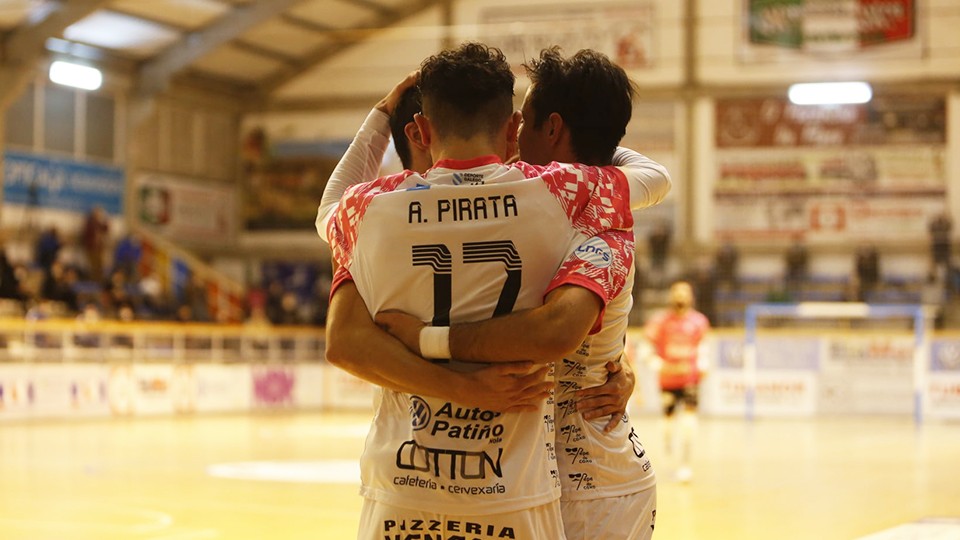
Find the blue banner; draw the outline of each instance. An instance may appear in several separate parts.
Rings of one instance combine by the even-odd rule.
[[[98,165],[61,158],[7,150],[4,155],[4,168],[3,191],[5,204],[17,204],[34,207],[66,210],[85,213],[95,206],[100,206],[110,215],[122,215],[125,184],[124,170],[119,167]]]

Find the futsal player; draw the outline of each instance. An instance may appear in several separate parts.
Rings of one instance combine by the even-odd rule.
[[[633,266],[625,288],[603,310],[602,329],[580,341],[575,338],[587,331],[566,318],[577,312],[590,311],[590,292],[581,289],[581,298],[567,296],[565,305],[548,300],[543,306],[482,322],[452,326],[448,337],[451,356],[460,360],[488,360],[535,359],[546,361],[562,358],[556,366],[557,390],[556,403],[558,464],[562,483],[562,512],[567,539],[588,540],[622,540],[652,538],[656,512],[656,477],[637,434],[621,410],[611,424],[577,413],[578,391],[600,387],[607,376],[606,363],[619,363],[623,352],[629,313],[632,305]],[[609,164],[631,118],[633,91],[626,73],[599,52],[585,50],[565,59],[557,48],[550,48],[526,66],[532,84],[525,97],[522,112],[523,123],[518,137],[521,158],[537,163],[556,161],[602,165]],[[377,318],[418,354],[422,322],[393,313],[378,314]],[[578,248],[577,257],[602,256],[590,241]]]
[[[694,308],[694,296],[692,287],[687,281],[674,282],[669,291],[669,308],[653,317],[646,326],[645,333],[653,348],[655,362],[659,367],[659,379],[665,419],[665,444],[668,454],[679,452],[679,465],[676,474],[678,480],[686,482],[692,478],[691,458],[692,444],[696,428],[696,410],[698,405],[699,387],[706,366],[701,362],[706,359],[700,353],[700,347],[710,328],[708,318]],[[678,426],[674,426],[678,408],[680,410]]]
[[[390,383],[406,379],[404,360],[365,356],[363,343],[354,343],[354,315],[337,301],[338,290],[351,280],[371,312],[398,308],[442,326],[450,321],[479,319],[541,304],[544,293],[561,296],[586,284],[604,301],[618,293],[632,264],[632,227],[627,180],[620,169],[562,165],[537,167],[522,163],[503,165],[519,126],[519,115],[512,114],[513,76],[501,52],[476,44],[468,44],[425,60],[419,75],[424,113],[415,117],[417,126],[436,163],[424,176],[409,171],[348,189],[329,228],[332,250],[338,265],[328,325],[328,358],[337,365]],[[385,389],[361,461],[364,507],[360,538],[382,537],[419,523],[434,523],[446,534],[468,527],[489,537],[564,538],[558,507],[559,483],[554,459],[552,411],[545,402],[537,412],[503,414],[462,406],[456,401],[409,394]],[[599,268],[587,259],[572,260],[557,272],[567,255],[585,239],[596,236],[606,244],[614,263]]]

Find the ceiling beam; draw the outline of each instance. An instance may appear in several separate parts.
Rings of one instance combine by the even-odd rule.
[[[50,37],[45,42],[46,51],[52,55],[83,61],[91,62],[110,71],[120,72],[126,74],[134,74],[141,60],[134,56],[125,54],[121,51],[110,50],[90,44],[81,43],[54,37]]]
[[[48,37],[59,37],[67,27],[80,20],[109,2],[109,0],[79,0],[65,1],[55,2],[58,7],[53,8],[48,15],[40,20],[26,25],[10,33],[4,42],[0,54],[4,64],[23,63],[30,59],[35,59],[43,55],[44,51],[43,46]]]
[[[45,54],[44,45],[48,37],[60,37],[66,28],[108,3],[108,0],[65,0],[50,4],[51,8],[45,17],[41,17],[8,34],[6,38],[0,46],[0,111],[4,111],[11,101],[12,102],[32,77],[34,66]]]
[[[168,87],[171,77],[214,49],[232,40],[250,28],[267,19],[281,13],[302,0],[271,0],[238,6],[226,15],[202,30],[185,35],[183,39],[163,53],[147,62],[141,67],[137,92],[142,96],[151,96],[163,91]]]
[[[372,35],[407,18],[424,11],[434,6],[440,5],[449,0],[414,0],[400,9],[392,11],[390,15],[380,15],[370,26],[370,32],[366,27],[349,30],[336,30],[329,32],[340,42],[321,46],[308,54],[294,65],[278,71],[278,73],[266,79],[260,86],[260,90],[264,95],[268,96],[287,83],[311,68],[348,49],[366,40]]]
[[[291,13],[285,13],[280,16],[281,21],[287,24],[309,31],[321,33],[331,32],[336,30],[336,28],[328,25],[323,24],[297,16]]]
[[[295,57],[280,51],[262,46],[243,39],[235,39],[229,44],[234,48],[281,63],[293,65],[298,61]]]
[[[373,11],[382,16],[391,16],[395,14],[395,9],[383,5],[371,0],[342,0],[347,3],[353,4],[368,10]]]
[[[181,24],[177,24],[154,16],[146,15],[134,12],[120,8],[114,5],[112,5],[103,10],[127,17],[139,19],[151,24],[173,32],[186,33],[190,32],[196,29],[196,28],[186,26]]]

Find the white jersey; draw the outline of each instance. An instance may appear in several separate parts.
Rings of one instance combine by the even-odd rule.
[[[339,266],[333,288],[352,278],[371,313],[396,308],[437,325],[481,320],[520,309],[540,306],[547,291],[567,283],[590,288],[605,302],[621,291],[633,262],[632,217],[629,210],[627,179],[619,169],[553,164],[540,168],[523,163],[504,165],[492,156],[464,162],[440,162],[423,177],[408,171],[348,189],[326,231]],[[541,505],[557,499],[561,493],[554,441],[553,401],[547,401],[538,412],[508,414],[471,408],[434,398],[384,390],[361,459],[362,495],[391,505],[451,514],[494,514]],[[569,259],[568,255],[593,236],[588,247]],[[459,370],[476,365],[451,363]]]
[[[558,465],[562,482],[562,500],[567,501],[586,500],[621,496],[649,489],[655,485],[656,478],[648,456],[627,416],[609,433],[602,431],[609,420],[606,416],[588,422],[576,409],[576,390],[605,384],[608,374],[605,364],[609,361],[621,361],[629,314],[632,307],[632,284],[635,272],[631,267],[626,287],[606,305],[600,331],[588,336],[576,351],[566,355],[555,368],[557,387],[556,395],[557,449]]]

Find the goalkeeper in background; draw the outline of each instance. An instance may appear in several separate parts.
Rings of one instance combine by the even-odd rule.
[[[677,471],[677,479],[687,483],[692,477],[692,470],[690,466],[691,446],[696,426],[696,411],[698,400],[698,386],[705,373],[705,355],[700,355],[700,347],[710,328],[708,318],[695,309],[693,289],[688,282],[679,281],[672,284],[669,291],[669,308],[651,318],[645,329],[645,334],[652,346],[654,363],[659,365],[659,381],[665,417],[665,446],[668,456],[679,451],[680,465]],[[678,407],[682,407],[678,423],[674,421]]]

